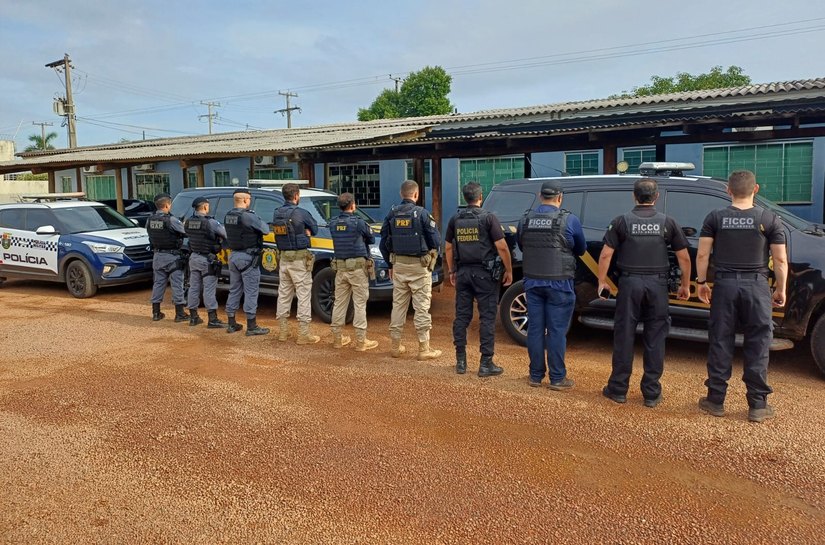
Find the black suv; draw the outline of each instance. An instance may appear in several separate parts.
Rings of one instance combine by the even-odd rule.
[[[772,350],[792,348],[793,342],[809,338],[812,354],[819,369],[825,374],[825,282],[825,226],[802,219],[757,195],[756,204],[772,210],[781,216],[787,234],[789,268],[786,307],[774,310],[775,329]],[[576,312],[579,322],[595,328],[612,329],[615,299],[602,300],[597,297],[597,266],[606,227],[613,218],[630,210],[633,205],[632,186],[641,175],[605,175],[557,178],[564,186],[563,207],[581,218],[588,251],[579,259],[575,278]],[[669,337],[707,342],[707,326],[709,307],[696,298],[695,259],[699,233],[704,219],[710,211],[730,204],[725,181],[705,177],[683,176],[678,168],[692,169],[692,165],[673,166],[648,163],[642,165],[659,184],[660,196],[655,208],[673,217],[681,225],[691,244],[690,252],[693,268],[690,301],[678,301],[675,295],[679,274],[675,257],[671,252],[672,273],[670,311],[673,323]],[[501,296],[500,315],[505,331],[519,343],[526,344],[528,314],[521,276],[521,253],[515,245],[516,228],[525,211],[538,207],[540,187],[547,178],[510,180],[494,186],[482,206],[495,213],[502,223],[514,261],[514,282]],[[713,263],[712,259],[707,280],[713,281]],[[616,281],[615,262],[611,266],[610,276]],[[741,345],[741,335],[737,335],[737,345]]]
[[[311,237],[311,250],[316,257],[313,271],[312,306],[313,313],[328,324],[331,320],[334,297],[334,271],[329,267],[333,254],[333,244],[327,222],[341,213],[337,203],[337,195],[329,191],[301,187],[299,206],[309,211],[319,224],[318,236]],[[192,203],[196,197],[206,197],[210,202],[210,214],[222,223],[226,214],[233,206],[234,187],[213,187],[207,188],[187,189],[177,194],[173,201],[171,213],[183,221],[194,213]],[[378,248],[380,225],[358,207],[356,214],[369,223],[376,234],[376,243],[369,249],[376,268],[376,280],[370,282],[369,302],[392,300],[392,283],[389,277],[387,264],[382,258]],[[271,233],[264,238],[264,247],[259,266],[261,270],[260,292],[276,296],[279,280],[275,249],[274,235]],[[270,187],[251,187],[249,191],[252,197],[251,207],[264,221],[271,222],[275,210],[284,204],[280,186]],[[218,288],[228,289],[229,275],[227,266],[228,250],[223,250],[220,256],[224,264]],[[438,286],[443,280],[443,271],[440,258],[433,273],[433,284]],[[352,318],[352,305],[347,320]]]

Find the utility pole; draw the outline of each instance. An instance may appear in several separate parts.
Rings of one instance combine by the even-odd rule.
[[[291,111],[296,110],[301,111],[301,108],[296,106],[290,106],[290,97],[298,97],[297,93],[285,92],[281,92],[279,91],[278,95],[284,96],[286,100],[286,108],[273,111],[276,113],[280,113],[283,115],[285,112],[287,119],[287,128],[292,128],[291,119]]]
[[[201,104],[207,106],[209,111],[208,115],[200,115],[198,119],[208,118],[208,131],[211,136],[212,133],[212,127],[213,119],[217,117],[217,113],[213,113],[212,110],[213,107],[219,107],[222,105],[218,102],[206,101],[208,102],[201,102]]]
[[[53,122],[32,122],[33,125],[39,125],[41,128],[41,149],[46,149],[46,141],[45,126],[53,126]]]
[[[45,65],[46,67],[53,68],[59,73],[62,66],[65,78],[66,96],[64,106],[64,114],[67,120],[68,134],[68,147],[73,148],[77,147],[76,136],[76,114],[73,99],[71,83],[71,61],[69,55],[65,52],[64,58]]]
[[[403,80],[403,78],[399,77],[393,77],[390,73],[389,75],[389,79],[393,80],[395,83],[395,93],[399,92],[399,85]]]

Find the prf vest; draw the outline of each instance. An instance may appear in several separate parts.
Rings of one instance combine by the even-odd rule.
[[[717,270],[724,272],[768,272],[769,246],[768,240],[765,234],[766,225],[772,224],[775,219],[774,213],[755,206],[747,210],[740,210],[732,207],[715,210],[717,230],[713,246],[713,258]]]
[[[566,209],[540,213],[534,210],[526,215],[522,228],[521,241],[523,256],[523,274],[527,277],[535,279],[552,280],[561,280],[572,279],[575,275],[576,261],[565,235],[569,213]]]
[[[358,229],[360,219],[351,214],[342,214],[331,221],[329,225],[334,249],[334,257],[337,259],[346,259],[358,257],[366,257],[369,255],[367,247],[361,234]]]
[[[148,218],[146,225],[147,232],[149,237],[151,246],[153,250],[175,250],[180,249],[182,241],[182,236],[172,230],[170,225],[171,217],[170,213],[157,212]]]
[[[403,203],[392,208],[390,219],[390,231],[392,243],[392,252],[397,255],[421,257],[429,251],[424,237],[422,215],[424,209],[412,203]]]
[[[627,273],[646,274],[667,273],[670,269],[666,238],[666,216],[659,212],[648,218],[643,218],[631,212],[624,216],[626,231],[626,236],[619,249],[617,265],[620,270]]]
[[[488,212],[477,207],[468,207],[458,213],[454,222],[454,244],[456,248],[456,260],[459,265],[481,264],[495,258],[496,253],[487,228],[487,220]]]
[[[203,254],[215,254],[219,252],[221,248],[217,235],[210,228],[209,221],[211,217],[196,214],[186,220],[184,226],[186,232],[189,239],[189,245],[191,250],[196,253]]]
[[[252,248],[263,248],[262,236],[256,231],[243,223],[242,218],[243,214],[254,214],[250,210],[244,209],[234,208],[227,213],[224,224],[227,234],[227,243],[230,249],[235,250],[244,250]]]
[[[309,237],[305,234],[305,226],[299,213],[298,221],[295,220],[296,212],[300,208],[292,203],[288,203],[275,211],[273,218],[273,231],[275,236],[275,240],[279,250],[299,250],[308,248],[310,243]]]

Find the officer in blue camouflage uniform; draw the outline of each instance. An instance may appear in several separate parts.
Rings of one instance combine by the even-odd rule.
[[[187,219],[184,224],[185,231],[189,239],[189,245],[191,253],[189,259],[189,281],[188,306],[190,314],[190,326],[195,326],[203,323],[203,319],[198,316],[198,309],[202,290],[205,307],[208,313],[208,328],[224,328],[227,324],[220,320],[217,315],[218,303],[216,297],[216,291],[218,280],[221,270],[221,263],[215,255],[221,251],[221,242],[226,240],[226,232],[219,222],[209,215],[210,203],[205,197],[198,197],[193,201],[194,215]]]
[[[338,204],[343,213],[330,222],[329,226],[334,248],[333,268],[336,272],[335,281],[335,294],[331,325],[333,336],[333,348],[340,348],[350,343],[350,338],[342,333],[350,300],[353,300],[354,310],[353,326],[356,332],[356,341],[355,350],[361,352],[378,347],[378,342],[366,338],[367,325],[366,306],[369,295],[370,272],[374,275],[374,266],[370,257],[369,246],[375,242],[375,237],[369,225],[361,218],[354,215],[356,208],[354,194],[344,193],[338,197]]]
[[[185,312],[184,275],[181,249],[185,233],[183,224],[175,217],[170,214],[172,198],[168,193],[161,193],[156,196],[154,200],[157,210],[153,215],[148,218],[146,225],[151,247],[154,253],[153,262],[153,287],[151,299],[153,316],[152,321],[158,321],[164,318],[165,314],[161,312],[160,307],[163,300],[167,284],[171,284],[173,301],[176,311],[175,322],[186,322],[189,318]]]
[[[247,336],[264,335],[269,333],[269,329],[257,325],[256,316],[260,277],[259,261],[263,245],[263,236],[269,233],[269,226],[249,208],[252,197],[246,188],[238,188],[233,195],[235,207],[226,214],[224,224],[227,236],[227,244],[232,252],[229,259],[230,289],[226,305],[226,310],[228,321],[227,332],[232,333],[244,329],[236,320],[235,315],[240,306],[241,296],[244,298],[243,308],[247,319]]]

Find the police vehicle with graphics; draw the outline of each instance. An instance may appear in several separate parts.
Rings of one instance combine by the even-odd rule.
[[[152,256],[146,231],[111,208],[100,203],[83,200],[84,193],[59,193],[23,197],[27,202],[0,205],[0,283],[9,278],[44,280],[65,283],[71,295],[79,299],[94,296],[99,287],[141,282],[152,278]]]
[[[674,218],[683,229],[691,244],[689,251],[693,265],[691,295],[687,302],[675,298],[681,273],[671,251],[670,312],[672,323],[669,337],[707,342],[709,307],[696,298],[695,260],[699,234],[705,217],[712,210],[730,206],[730,199],[726,192],[726,181],[699,176],[684,176],[683,172],[695,169],[691,163],[642,163],[639,175],[614,175],[558,177],[564,188],[562,207],[580,217],[587,242],[587,252],[578,259],[575,277],[576,313],[580,322],[591,327],[612,330],[615,299],[602,300],[597,297],[597,270],[606,226],[616,217],[627,213],[633,206],[633,183],[643,176],[657,180],[660,194],[655,209]],[[773,311],[775,327],[772,350],[791,348],[795,342],[808,340],[815,361],[820,370],[825,372],[825,226],[802,219],[757,194],[755,204],[779,214],[786,231],[789,267],[786,306]],[[528,317],[522,279],[521,256],[515,241],[518,222],[527,210],[536,208],[540,203],[539,195],[542,182],[553,178],[511,179],[494,187],[485,200],[482,208],[498,214],[513,256],[514,283],[502,293],[499,316],[507,333],[519,343],[526,344]],[[614,294],[616,289],[615,255],[609,276]],[[714,267],[712,258],[707,281],[713,283]],[[737,345],[741,345],[741,335],[737,335]]]
[[[340,214],[336,193],[307,187],[308,182],[303,180],[249,180],[249,191],[252,197],[250,208],[266,222],[272,222],[274,212],[285,203],[280,188],[286,183],[297,183],[301,186],[298,206],[310,212],[320,226],[318,234],[310,238],[310,250],[315,258],[313,269],[313,283],[311,301],[313,313],[328,324],[331,320],[334,297],[334,282],[335,272],[329,267],[333,256],[333,245],[328,223]],[[235,187],[188,188],[177,194],[173,200],[171,213],[183,221],[193,214],[192,203],[197,196],[207,198],[210,203],[210,215],[222,223],[227,212],[233,208],[233,195]],[[376,279],[370,281],[369,302],[392,301],[392,283],[389,277],[388,268],[378,249],[380,225],[359,207],[354,214],[366,221],[376,234],[376,242],[370,249],[370,255],[374,262]],[[277,264],[277,248],[273,232],[265,237],[259,266],[261,270],[261,293],[277,295],[279,280]],[[439,285],[444,281],[440,256],[433,274],[433,285]],[[228,267],[224,265],[219,281],[219,289],[228,289],[229,279]],[[229,249],[224,249],[219,256],[225,265],[228,261]],[[352,306],[347,319],[352,320]]]

